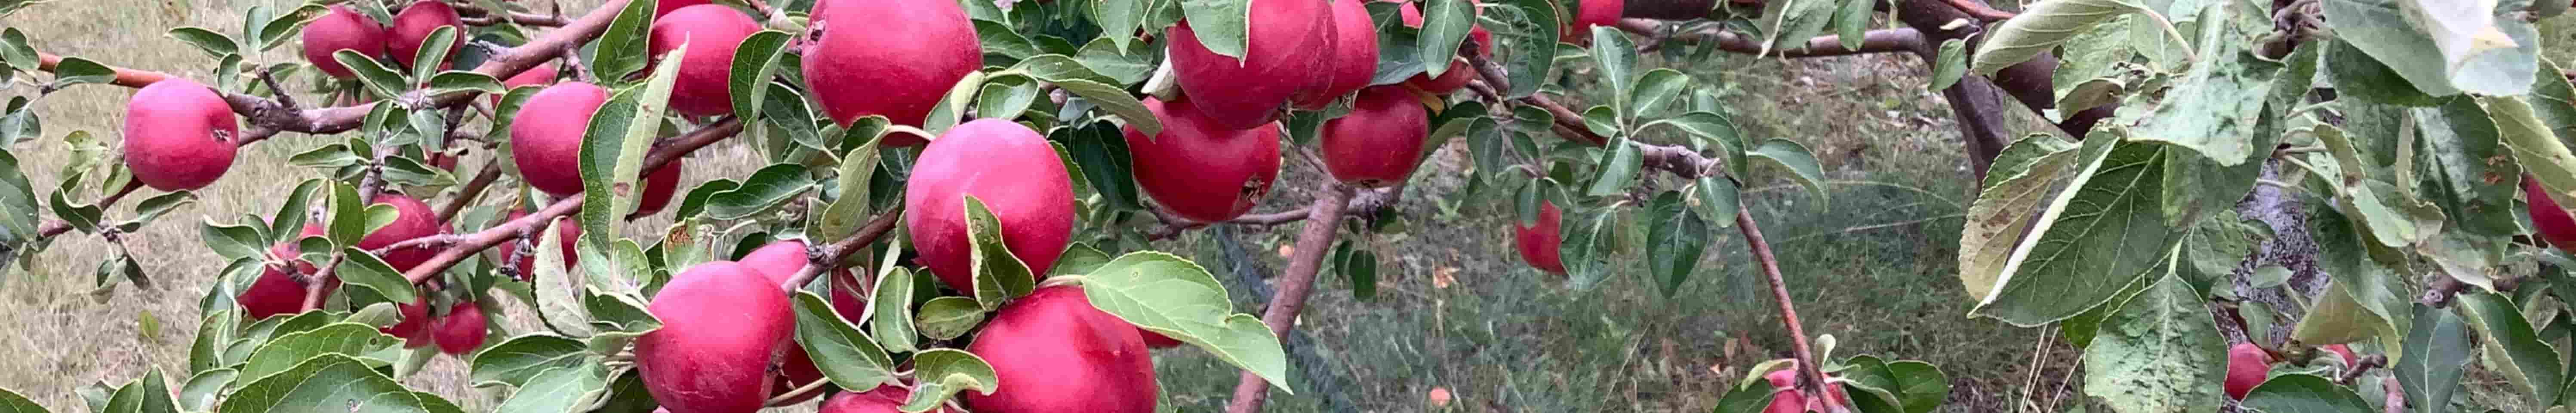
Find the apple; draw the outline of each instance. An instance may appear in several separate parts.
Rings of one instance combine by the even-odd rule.
[[[2539,237],[2550,245],[2571,253],[2576,253],[2576,216],[2572,216],[2537,180],[2534,176],[2526,174],[2522,183],[2527,199],[2527,212]]]
[[[1475,77],[1475,70],[1464,57],[1452,57],[1451,64],[1439,77],[1432,77],[1427,73],[1417,74],[1407,79],[1403,84],[1409,87],[1434,95],[1445,95],[1459,90]],[[1488,30],[1478,25],[1470,27],[1469,36],[1477,46],[1479,56],[1490,59],[1492,55],[1494,43]],[[1399,20],[1408,27],[1419,28],[1424,24],[1424,17],[1414,3],[1405,3],[1399,7]]]
[[[1206,48],[1186,20],[1168,29],[1167,56],[1177,86],[1209,121],[1225,129],[1253,129],[1272,122],[1293,97],[1314,87],[1317,79],[1335,72],[1329,56],[1338,56],[1333,49],[1333,7],[1323,0],[1257,1],[1248,6],[1243,58],[1227,57]]]
[[[479,306],[472,302],[460,302],[445,316],[438,319],[435,334],[435,341],[443,353],[454,355],[466,354],[478,348],[484,343],[487,333],[486,327],[487,321]]]
[[[2337,354],[2341,356],[2344,363],[2348,366],[2358,363],[2360,359],[2358,355],[2345,344],[2334,344],[2332,345],[2323,346],[2323,349]]]
[[[1046,413],[1050,412],[1145,413],[1155,412],[1158,389],[1150,353],[1133,326],[1121,319],[1093,307],[1079,286],[1052,286],[1039,289],[1002,306],[966,350],[984,359],[993,367],[1001,386],[989,395],[966,391],[961,397],[970,410],[981,413]]]
[[[428,296],[422,294],[416,302],[396,304],[399,318],[395,325],[380,328],[380,332],[405,339],[404,348],[418,348],[430,345],[434,321],[429,313]]]
[[[581,227],[573,221],[547,222],[537,228],[541,232],[548,226],[553,226],[562,242],[559,248],[566,270],[578,265],[578,256],[573,246],[582,233]],[[536,254],[532,253],[523,255],[518,254],[519,242],[504,242],[500,247],[501,258],[519,257],[513,264],[519,273],[519,280],[528,281],[532,279],[536,270]],[[524,210],[517,210],[508,215],[504,222],[520,219],[529,214]],[[528,239],[530,245],[537,245],[543,241],[537,239]]]
[[[333,5],[325,15],[315,20],[302,30],[301,37],[304,57],[318,70],[334,78],[349,79],[355,75],[332,56],[337,50],[352,50],[369,57],[384,55],[389,38],[387,28],[378,22],[359,13],[347,5]]]
[[[982,45],[966,12],[958,2],[945,0],[826,0],[816,5],[813,21],[824,33],[809,45],[802,57],[802,73],[820,111],[844,127],[867,115],[883,115],[897,125],[920,125],[954,84],[983,65]],[[881,144],[892,147],[918,146],[927,141],[910,134],[890,134]],[[842,21],[837,16],[855,16]]]
[[[445,225],[441,223],[432,207],[418,199],[397,193],[385,192],[375,197],[372,203],[392,205],[399,215],[393,222],[361,238],[355,247],[370,251],[381,249],[403,241],[437,235],[445,231]],[[433,248],[406,248],[385,253],[379,258],[398,271],[408,271],[434,258],[439,251]],[[308,223],[305,227],[308,235],[320,235],[324,223]]]
[[[636,211],[626,218],[630,220],[652,215],[667,207],[675,195],[682,177],[682,169],[686,158],[674,158],[662,167],[648,172],[641,182],[643,189],[637,200],[638,204]]]
[[[1190,96],[1179,102],[1168,102],[1149,97],[1143,103],[1164,127],[1160,134],[1149,137],[1131,125],[1123,130],[1133,161],[1133,175],[1139,187],[1165,209],[1186,219],[1210,223],[1226,221],[1250,211],[1270,190],[1281,166],[1280,127],[1274,123],[1248,129],[1231,128],[1205,114],[1198,105],[1187,102],[1204,97]]]
[[[530,68],[506,79],[501,83],[506,92],[499,94],[492,94],[489,99],[497,107],[508,89],[533,86],[543,87],[552,83],[561,72],[552,62],[546,62]],[[524,105],[533,102],[523,102]]]
[[[236,295],[234,300],[242,306],[245,315],[252,320],[280,315],[296,314],[302,312],[302,302],[306,292],[305,284],[295,278],[297,273],[271,265],[249,287]],[[329,294],[339,283],[334,280],[326,283],[324,294]]]
[[[1006,248],[1036,274],[1051,268],[1070,240],[1075,210],[1070,178],[1061,158],[1043,136],[1023,125],[1006,120],[986,118],[958,125],[924,147],[906,183],[904,223],[918,256],[915,260],[957,291],[973,291],[971,245],[966,228],[965,196],[973,196],[983,202],[999,223]]]
[[[124,161],[136,181],[158,190],[173,192],[200,189],[220,178],[232,166],[241,134],[229,105],[220,94],[204,85],[188,79],[174,77],[144,87],[131,98],[126,107],[124,123]]]
[[[2231,347],[2228,353],[2229,359],[2224,385],[2224,390],[2230,399],[2242,400],[2252,389],[2260,384],[2266,379],[2269,368],[2268,364],[2272,361],[2270,355],[2260,347],[2251,343],[2240,343]]]
[[[782,285],[811,263],[805,241],[791,239],[772,242],[746,254],[738,261],[742,266],[756,270],[772,285]],[[787,346],[777,394],[783,394],[796,386],[823,378],[819,369],[800,344],[791,341]],[[837,302],[843,293],[836,288],[842,283],[836,281],[834,295],[836,311],[853,320],[858,317],[847,315],[853,308],[837,308],[843,303]],[[848,276],[848,270],[836,272],[835,277]]]
[[[1539,214],[1535,223],[1529,226],[1522,226],[1517,220],[1513,223],[1516,246],[1519,253],[1532,267],[1551,273],[1562,275],[1565,271],[1561,258],[1559,247],[1562,241],[1560,224],[1561,220],[1561,211],[1550,202],[1542,200],[1540,204]]]
[[[777,286],[755,270],[733,262],[711,262],[692,267],[675,276],[646,307],[648,312],[661,320],[664,326],[635,340],[636,367],[646,388],[662,406],[676,413],[756,412],[772,394],[773,380],[768,370],[787,344],[795,327],[789,302]]]
[[[712,4],[713,0],[662,0],[657,2],[656,13],[657,17],[669,15],[677,10],[688,7],[699,5]]]
[[[1561,43],[1588,44],[1591,37],[1590,28],[1597,26],[1611,26],[1617,24],[1624,7],[1624,0],[1579,0],[1571,20],[1567,21],[1560,38]]]
[[[899,413],[898,408],[906,402],[911,395],[911,391],[902,386],[886,385],[864,392],[843,392],[825,401],[818,409],[816,413]],[[926,413],[948,413],[944,407],[931,409]]]
[[[1186,343],[1161,334],[1139,328],[1137,331],[1147,346],[1152,349],[1161,349],[1177,347]]]
[[[726,115],[733,112],[729,78],[735,53],[742,41],[762,29],[760,24],[742,12],[727,6],[711,4],[684,7],[670,12],[657,19],[650,29],[649,49],[657,61],[677,48],[687,47],[669,95],[669,108],[684,115],[702,117]]]
[[[1806,409],[1806,401],[1803,393],[1797,389],[1797,369],[1793,367],[1766,373],[1765,378],[1773,389],[1774,395],[1770,404],[1764,409],[1762,413],[1803,413]]]
[[[1331,4],[1332,33],[1329,37],[1334,55],[1329,59],[1327,76],[1320,77],[1321,87],[1313,88],[1297,95],[1292,102],[1297,109],[1311,111],[1324,109],[1341,96],[1352,94],[1370,85],[1375,73],[1380,52],[1377,43],[1378,34],[1362,0],[1333,0]]]
[[[580,171],[581,145],[593,114],[609,99],[609,91],[591,83],[566,82],[544,88],[526,101],[510,126],[510,142],[513,160],[526,185],[559,197],[582,192],[584,188]]]
[[[1379,86],[1363,89],[1348,115],[1325,122],[1320,135],[1320,147],[1325,168],[1339,182],[1372,188],[1391,186],[1405,181],[1420,162],[1429,130],[1429,115],[1414,95],[1395,86]]]
[[[451,59],[464,45],[469,36],[459,14],[450,6],[439,0],[419,0],[405,7],[394,17],[391,42],[388,47],[393,59],[403,65],[396,70],[407,70],[414,62],[425,41],[438,27],[451,26],[457,28],[453,43],[446,56]],[[442,68],[450,64],[443,63]]]

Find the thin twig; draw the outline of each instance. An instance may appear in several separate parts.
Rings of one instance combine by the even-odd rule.
[[[846,267],[847,257],[886,235],[901,221],[902,210],[898,208],[882,212],[859,231],[821,248],[821,254],[812,254],[811,262],[789,278],[781,287],[791,293],[809,282],[821,274]]]
[[[109,208],[127,196],[145,186],[139,181],[131,181],[123,188],[102,198],[96,205],[102,209]],[[66,221],[54,220],[45,223],[39,227],[37,239],[40,240],[61,234],[70,231],[73,227]]]
[[[788,405],[803,401],[803,399],[824,388],[831,381],[822,379],[818,379],[766,400],[764,406],[776,407]]]
[[[1348,198],[1352,197],[1352,189],[1337,183],[1327,182],[1309,212],[1310,216],[1295,245],[1295,251],[1286,271],[1276,283],[1276,289],[1263,316],[1263,321],[1277,337],[1287,337],[1306,301],[1325,257],[1333,244]],[[1254,413],[1260,411],[1269,392],[1269,384],[1260,376],[1247,371],[1239,379],[1234,398],[1226,410],[1230,413]]]
[[[415,284],[425,281],[472,256],[500,244],[534,233],[532,228],[540,227],[557,218],[580,210],[584,198],[575,197],[558,201],[540,210],[481,231],[465,234],[450,247],[404,274],[405,278]],[[744,128],[740,120],[729,117],[715,123],[680,136],[667,146],[655,149],[645,159],[641,171],[646,176],[686,154],[738,134]]]
[[[500,165],[501,160],[496,159],[485,162],[481,171],[464,186],[460,190],[459,195],[438,211],[439,222],[444,223],[451,222],[465,207],[474,203],[500,176],[503,172]]]

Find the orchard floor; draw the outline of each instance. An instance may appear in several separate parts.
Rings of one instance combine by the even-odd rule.
[[[1271,412],[1704,412],[1750,365],[1786,355],[1787,340],[1736,233],[1722,230],[1689,281],[1669,295],[1643,277],[1637,263],[1590,290],[1568,289],[1559,278],[1527,268],[1510,249],[1509,213],[1493,194],[1461,194],[1466,163],[1462,145],[1450,145],[1417,175],[1400,208],[1408,231],[1369,239],[1381,257],[1379,293],[1372,299],[1356,298],[1342,279],[1329,274],[1301,323],[1320,362],[1298,372],[1298,394],[1274,396]],[[1924,85],[1919,59],[1891,55],[1782,61],[1735,58],[1722,64],[1689,69],[1702,83],[1721,85],[1727,103],[1750,138],[1789,137],[1811,146],[1835,181],[1825,198],[1765,170],[1749,181],[1755,216],[1774,243],[1808,332],[1836,338],[1835,355],[1865,354],[1934,362],[1953,378],[1948,412],[2059,411],[2075,354],[2048,329],[2021,329],[1963,316],[1971,304],[1954,277],[1959,219],[1971,185],[1948,106]],[[0,274],[0,355],[0,387],[20,391],[59,413],[84,410],[77,388],[95,382],[123,383],[150,369],[184,371],[189,338],[199,323],[195,303],[221,264],[197,239],[196,221],[262,213],[281,184],[313,173],[284,166],[285,157],[322,139],[291,134],[245,150],[226,179],[199,193],[205,199],[127,239],[146,272],[170,288],[151,292],[123,286],[107,296],[90,294],[92,270],[112,248],[96,237],[67,235],[40,259],[34,271]],[[169,26],[239,27],[238,11],[253,4],[288,5],[288,0],[82,0],[38,5],[0,21],[27,32],[42,51],[205,79],[213,60],[163,33]],[[65,161],[63,135],[81,129],[114,140],[129,89],[85,85],[44,100],[45,139],[9,148],[39,186],[57,182]],[[1193,257],[1233,284],[1234,270],[1276,275],[1297,226],[1195,232],[1158,247]],[[1218,411],[1231,397],[1236,371],[1195,350],[1169,350],[1157,356],[1167,411]],[[488,411],[499,392],[466,387],[464,363],[443,357],[406,383],[450,397],[470,411]],[[691,160],[686,182],[744,175],[760,166],[751,148],[725,143]],[[1319,174],[1293,161],[1263,212],[1305,205]],[[2006,110],[2024,131],[2046,126],[2015,106]],[[258,57],[264,63],[298,58],[288,45]],[[1454,396],[1445,406],[1425,397],[1437,389]],[[0,95],[30,95],[33,88],[15,85]],[[658,229],[667,222],[637,222],[630,230]],[[582,10],[596,1],[574,0],[565,9]],[[2562,23],[2549,28],[2550,39],[2564,39]]]

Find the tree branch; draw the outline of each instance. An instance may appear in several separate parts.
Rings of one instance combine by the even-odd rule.
[[[471,234],[463,234],[449,247],[427,261],[404,274],[405,278],[415,284],[425,281],[482,251],[531,233],[554,219],[580,210],[585,198],[575,197],[556,202],[539,211]],[[643,162],[642,174],[646,176],[684,155],[737,134],[744,127],[738,119],[727,118],[718,122],[675,138],[670,145],[653,150]]]
[[[864,246],[882,238],[901,222],[902,211],[900,207],[882,212],[859,231],[821,248],[821,254],[811,254],[811,262],[789,278],[781,287],[791,293],[826,272],[845,268],[849,254],[862,250]]]
[[[1987,21],[1996,21],[2005,20],[2015,17],[2015,13],[1996,10],[1977,0],[1946,0],[1947,3],[1956,9],[1980,20]]]
[[[1392,206],[1400,195],[1402,186],[1360,191],[1348,200],[1345,208],[1349,215],[1373,214],[1383,208]],[[1211,223],[1195,222],[1158,208],[1148,208],[1164,225],[1146,234],[1149,242],[1171,239],[1186,231],[1208,227]],[[1310,217],[1311,210],[1294,210],[1280,212],[1247,214],[1221,222],[1227,224],[1269,226],[1304,221]]]
[[[143,184],[138,181],[131,181],[123,188],[100,199],[97,206],[103,209],[111,207],[127,196],[143,187]],[[49,221],[40,226],[36,239],[40,240],[65,233],[72,229],[68,222],[58,219]]]
[[[1799,375],[1803,377],[1798,387],[1809,395],[1829,395],[1823,387],[1827,382],[1814,355],[1808,336],[1804,331],[1781,271],[1770,246],[1752,215],[1748,206],[1739,199],[1736,223],[1765,276],[1765,280],[1776,302],[1779,315],[1792,341],[1794,356],[1798,362]],[[1820,403],[1827,407],[1824,411],[1839,411],[1834,397],[1811,397],[1811,402]]]
[[[481,171],[462,188],[457,197],[439,209],[437,217],[441,223],[451,222],[465,207],[475,202],[500,176],[503,172],[499,162],[505,161],[500,159],[495,159],[485,163]]]
[[[1299,237],[1287,269],[1280,279],[1263,317],[1264,322],[1276,336],[1287,337],[1310,293],[1324,258],[1332,248],[1348,199],[1353,195],[1350,187],[1328,181],[1308,213],[1307,223]],[[1262,377],[1246,371],[1241,376],[1232,401],[1226,410],[1230,413],[1259,413],[1269,392],[1269,385]]]
[[[546,27],[561,27],[572,23],[566,19],[559,15],[545,15],[515,12],[506,12],[507,16],[511,22],[522,25]],[[486,26],[500,23],[499,19],[494,17],[490,11],[476,5],[466,4],[452,4],[453,8],[459,13],[462,20],[469,25]]]
[[[1910,28],[1898,28],[1866,31],[1861,47],[1854,49],[1844,48],[1838,35],[1817,36],[1806,41],[1803,47],[1769,50],[1773,55],[1790,58],[1817,57],[1912,51],[1926,47],[1924,37],[1920,31]],[[1724,51],[1747,54],[1763,54],[1763,42],[1715,26],[1688,32],[1674,33],[1665,39],[1712,43]],[[1635,34],[1652,38],[1661,36],[1667,25],[1656,20],[1631,18],[1619,21],[1616,27]],[[1660,48],[1659,44],[1641,47],[1641,53]]]

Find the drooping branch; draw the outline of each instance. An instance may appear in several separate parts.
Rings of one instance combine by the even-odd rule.
[[[462,234],[440,253],[404,274],[405,278],[416,285],[483,251],[532,233],[555,219],[579,211],[583,203],[583,198],[575,197],[558,201],[538,211],[471,234]],[[657,148],[650,153],[643,162],[642,174],[648,176],[654,171],[689,153],[735,135],[744,128],[738,119],[729,118],[672,139],[668,145]]]
[[[1276,283],[1276,289],[1262,318],[1264,323],[1277,337],[1287,337],[1312,290],[1324,258],[1332,248],[1348,201],[1354,195],[1349,187],[1333,182],[1327,182],[1312,206],[1306,211],[1309,215],[1296,243],[1286,271]],[[1259,413],[1269,393],[1269,383],[1259,376],[1248,371],[1241,374],[1234,396],[1227,409],[1229,413]]]
[[[1839,56],[1862,54],[1915,51],[1925,47],[1924,36],[1913,28],[1898,28],[1867,31],[1859,48],[1844,48],[1838,35],[1828,35],[1811,38],[1802,47],[1770,50],[1773,55],[1791,58]],[[1762,41],[1714,25],[1688,32],[1666,33],[1666,24],[1657,20],[1632,18],[1619,21],[1616,27],[1638,35],[1662,39],[1712,43],[1720,50],[1737,53],[1750,54],[1764,53]],[[1641,47],[1641,52],[1660,48],[1661,42]]]

